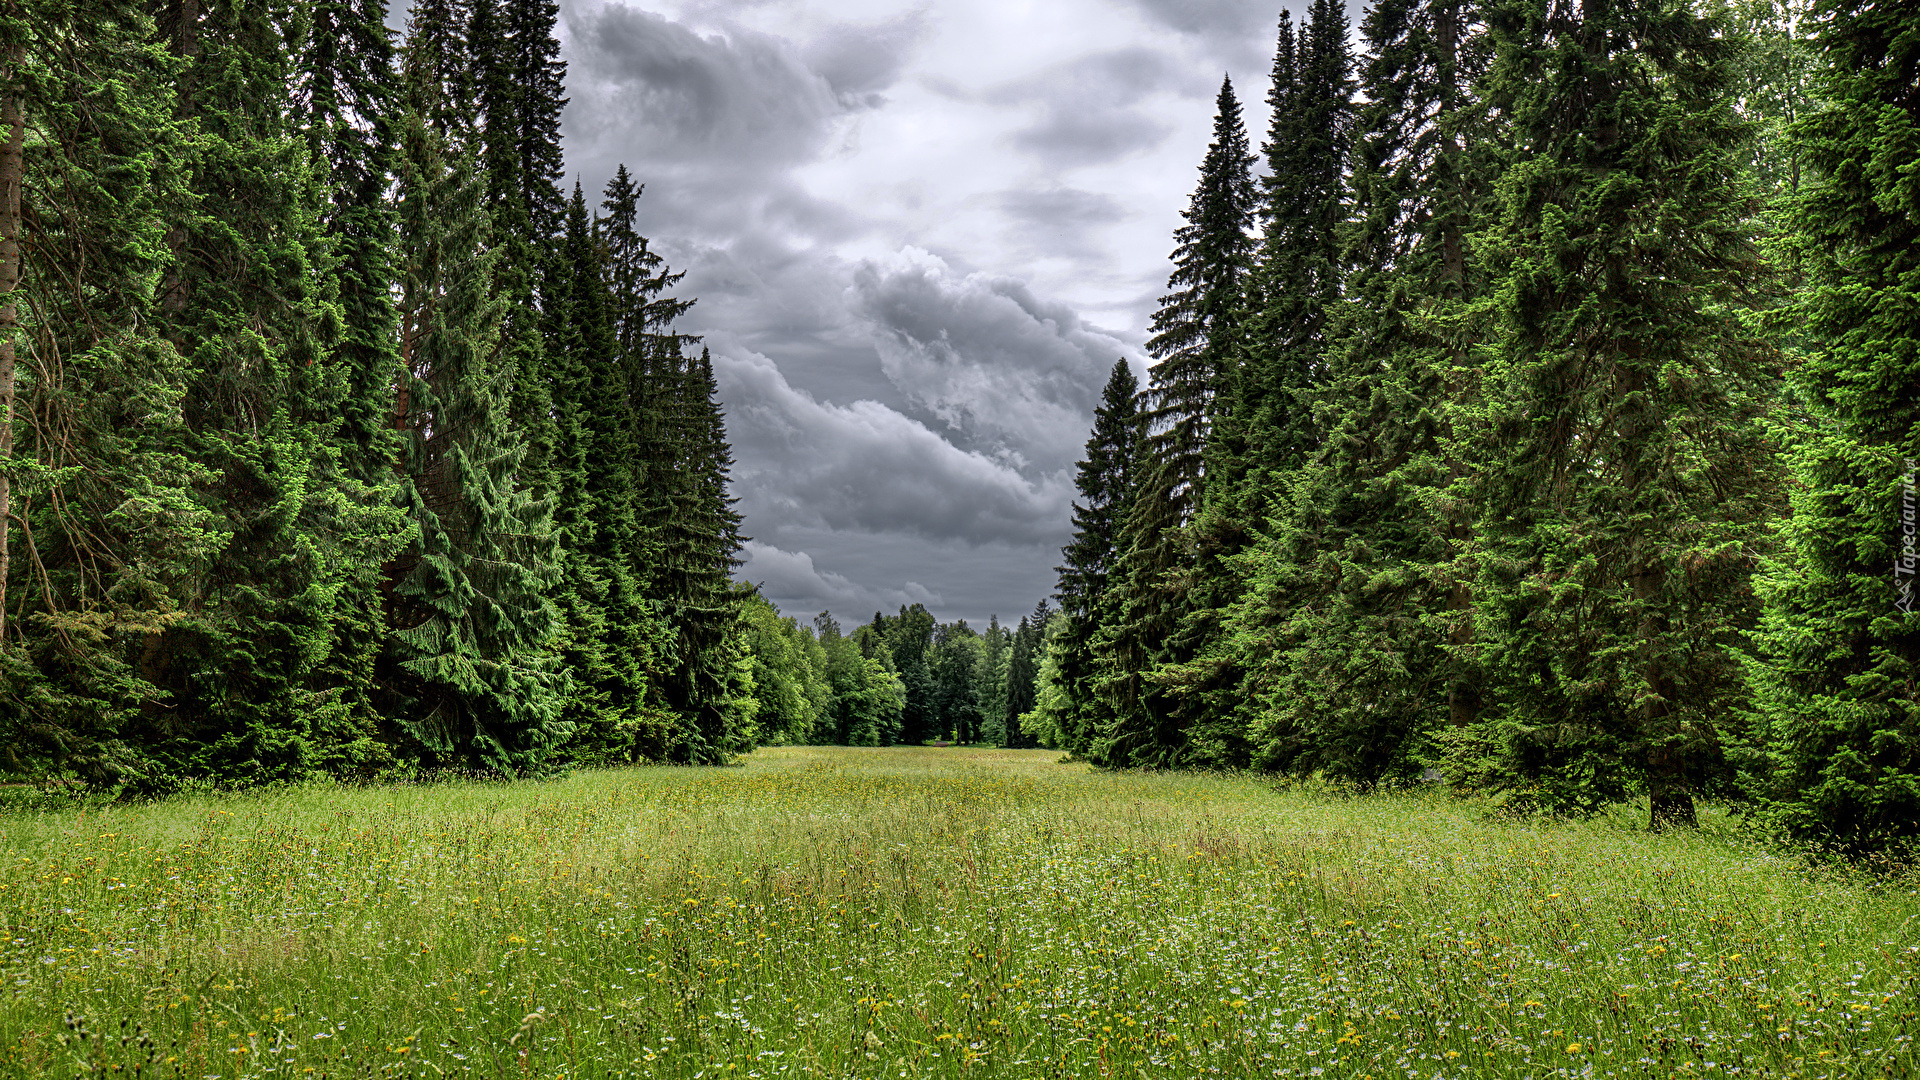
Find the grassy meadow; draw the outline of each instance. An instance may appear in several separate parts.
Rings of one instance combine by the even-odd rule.
[[[1566,823],[1508,822],[1442,793],[1352,798],[1243,777],[1101,774],[1041,751],[789,748],[758,751],[741,768],[595,771],[550,783],[311,789],[140,805],[0,812],[0,1076],[541,1078],[686,1077],[1433,1077],[1920,1076],[1920,899],[1913,881],[1814,870],[1746,841],[1716,812],[1697,834],[1647,835],[1631,807],[1614,819]]]

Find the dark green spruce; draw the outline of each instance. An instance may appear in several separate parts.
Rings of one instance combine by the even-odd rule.
[[[1911,11],[1892,5],[1832,1],[1819,7],[1815,24],[1824,64],[1815,81],[1822,106],[1792,131],[1809,172],[1790,206],[1800,228],[1790,253],[1807,278],[1789,318],[1806,334],[1805,359],[1794,373],[1793,388],[1805,411],[1792,426],[1788,461],[1794,478],[1791,516],[1779,527],[1782,549],[1762,577],[1766,609],[1755,667],[1765,760],[1757,788],[1773,815],[1796,838],[1856,854],[1911,844],[1920,830],[1920,544],[1916,541],[1920,448],[1920,193],[1912,163],[1920,158],[1920,46]]]
[[[1224,400],[1220,390],[1237,360],[1252,255],[1255,196],[1250,154],[1239,105],[1229,79],[1218,94],[1213,139],[1200,168],[1200,181],[1183,216],[1188,223],[1176,233],[1175,270],[1153,320],[1149,350],[1157,359],[1145,397],[1142,464],[1136,482],[1140,486],[1122,530],[1113,617],[1100,634],[1104,669],[1099,692],[1106,700],[1106,725],[1092,741],[1092,759],[1114,766],[1171,766],[1188,759],[1188,739],[1165,686],[1145,677],[1153,668],[1190,659],[1195,634],[1177,635],[1188,613],[1193,561],[1185,531],[1205,497],[1207,440]]]
[[[1476,433],[1479,531],[1473,587],[1476,646],[1485,663],[1486,710],[1479,720],[1501,787],[1557,809],[1587,809],[1644,789],[1655,826],[1693,823],[1696,797],[1727,790],[1727,735],[1745,693],[1739,654],[1754,615],[1751,554],[1779,495],[1760,422],[1775,390],[1774,353],[1745,327],[1738,305],[1764,279],[1749,221],[1754,204],[1741,183],[1747,126],[1736,113],[1731,78],[1741,43],[1683,1],[1546,3],[1522,0],[1489,9],[1495,52],[1487,84],[1490,104],[1511,121],[1511,156],[1495,190],[1498,210],[1475,241],[1487,261],[1484,434]]]

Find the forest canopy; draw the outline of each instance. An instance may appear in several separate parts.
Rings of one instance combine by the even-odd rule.
[[[563,183],[565,81],[554,0],[420,0],[395,35],[383,0],[301,4],[20,0],[0,17],[0,771],[142,797],[180,788],[459,769],[534,776],[592,763],[724,763],[764,743],[1043,745],[1109,768],[1255,769],[1372,787],[1434,776],[1522,811],[1578,813],[1645,796],[1654,827],[1692,823],[1697,799],[1733,800],[1802,840],[1856,853],[1909,844],[1920,830],[1920,622],[1913,613],[1915,469],[1920,431],[1920,47],[1908,5],[1825,0],[1806,10],[1765,0],[1374,0],[1357,28],[1336,0],[1281,14],[1257,145],[1227,79],[1152,327],[1146,378],[1121,358],[1093,418],[1057,590],[1012,626],[941,623],[920,604],[853,624],[784,615],[737,577],[743,525],[728,489],[732,459],[711,356],[678,322],[695,301],[637,226],[645,179],[620,168],[602,191]]]

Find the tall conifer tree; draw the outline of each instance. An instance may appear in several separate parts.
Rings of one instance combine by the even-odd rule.
[[[558,648],[568,678],[562,715],[576,727],[575,751],[621,759],[631,758],[639,720],[634,710],[646,700],[645,651],[620,648],[614,608],[630,603],[634,590],[620,556],[637,525],[631,499],[633,484],[625,454],[629,423],[602,257],[603,252],[578,185],[570,202],[547,299],[547,377],[553,392],[552,422],[558,435],[550,477],[559,545],[559,583],[553,597],[559,610]]]
[[[1096,688],[1097,666],[1096,637],[1104,621],[1110,617],[1109,597],[1119,556],[1120,531],[1134,495],[1134,469],[1139,456],[1138,380],[1124,357],[1116,363],[1104,392],[1075,482],[1081,498],[1073,506],[1074,537],[1064,549],[1057,594],[1068,623],[1059,635],[1057,664],[1066,702],[1062,719],[1063,749],[1084,755],[1107,716]]]
[[[1142,485],[1123,528],[1123,553],[1113,621],[1102,634],[1105,670],[1099,691],[1108,699],[1108,727],[1095,742],[1095,759],[1114,765],[1177,763],[1186,755],[1185,738],[1162,689],[1144,679],[1155,665],[1191,658],[1166,650],[1188,611],[1185,595],[1193,564],[1182,533],[1203,499],[1207,442],[1223,400],[1220,388],[1237,357],[1253,243],[1254,190],[1248,141],[1230,80],[1224,80],[1217,101],[1214,136],[1200,168],[1201,177],[1176,237],[1175,270],[1153,321],[1149,350],[1158,360],[1145,395]]]
[[[572,731],[561,712],[547,644],[555,629],[555,611],[544,595],[554,582],[555,547],[550,506],[532,499],[517,480],[524,448],[513,444],[506,422],[511,366],[504,356],[500,328],[508,299],[495,289],[494,270],[502,250],[488,241],[490,222],[481,204],[485,182],[459,158],[449,159],[446,141],[429,123],[435,74],[429,63],[435,51],[417,21],[410,32],[407,80],[410,108],[403,131],[398,219],[403,268],[401,356],[407,372],[394,419],[406,442],[404,493],[415,530],[409,551],[389,566],[393,714],[410,737],[435,759],[517,771],[544,768]]]
[[[519,482],[548,497],[565,483],[555,472],[566,467],[555,458],[568,453],[566,436],[557,426],[556,375],[565,328],[555,324],[552,310],[567,273],[550,262],[564,226],[559,119],[564,66],[554,34],[557,8],[553,0],[468,0],[465,52],[471,66],[476,114],[473,152],[484,173],[492,240],[506,253],[496,272],[496,286],[509,301],[501,332],[510,374],[510,414],[514,431],[526,451]]]
[[[1261,234],[1252,291],[1258,308],[1249,318],[1243,366],[1235,372],[1232,439],[1215,447],[1215,457],[1234,482],[1249,473],[1256,491],[1275,483],[1276,476],[1296,468],[1320,445],[1316,390],[1325,382],[1330,323],[1345,286],[1341,230],[1347,215],[1344,177],[1352,140],[1351,70],[1345,9],[1339,0],[1313,0],[1308,17],[1295,32],[1283,11],[1269,94],[1270,127],[1261,149],[1267,171],[1261,179],[1258,212]],[[1247,511],[1259,515],[1257,497]]]
[[[654,447],[641,521],[649,536],[654,568],[646,587],[671,628],[665,668],[656,678],[665,704],[681,721],[666,752],[672,760],[709,764],[721,763],[753,746],[738,710],[746,697],[737,683],[747,661],[737,630],[739,603],[731,578],[743,540],[727,484],[732,461],[709,353],[704,350],[698,359],[656,367],[650,378],[656,393],[651,403]]]
[[[155,318],[172,263],[168,235],[188,211],[192,122],[179,116],[176,85],[187,63],[161,41],[146,5],[106,0],[84,7],[58,6],[0,21],[0,128],[4,128],[0,186],[0,320],[10,319],[0,349],[13,389],[6,416],[5,518],[10,559],[3,561],[6,617],[0,636],[0,768],[23,774],[65,773],[109,790],[164,791],[180,774],[148,722],[173,704],[150,650],[194,602],[225,537],[198,495],[210,479],[205,468],[183,453],[189,368]]]
[[[351,379],[332,351],[342,328],[323,220],[325,174],[309,158],[288,93],[295,72],[282,8],[249,0],[204,9],[189,1],[161,6],[159,30],[183,62],[178,108],[198,129],[190,175],[198,198],[168,235],[175,259],[155,318],[191,365],[192,389],[186,400],[190,456],[212,471],[200,498],[221,523],[224,540],[190,611],[149,643],[147,668],[173,696],[171,705],[149,711],[154,743],[183,773],[261,779],[305,776],[325,766],[328,746],[356,740],[354,709],[324,662],[337,654],[342,595],[365,597],[367,561],[384,556],[398,537],[354,535],[383,529],[368,496],[342,498],[347,469],[338,448],[338,427]]]
[[[1785,549],[1763,577],[1767,610],[1756,668],[1771,772],[1761,789],[1786,827],[1799,837],[1859,853],[1911,842],[1920,829],[1920,591],[1916,536],[1920,449],[1920,175],[1912,165],[1920,159],[1920,44],[1911,10],[1898,5],[1832,0],[1819,7],[1816,25],[1824,66],[1817,79],[1823,106],[1795,131],[1813,175],[1790,205],[1802,227],[1795,252],[1809,282],[1793,312],[1808,333],[1808,354],[1792,385],[1812,415],[1795,437],[1789,460],[1796,480],[1791,517],[1781,530]]]
[[[1365,783],[1419,767],[1431,732],[1457,690],[1471,695],[1471,682],[1447,650],[1467,602],[1455,564],[1471,534],[1471,520],[1445,492],[1463,473],[1451,427],[1472,384],[1458,311],[1469,290],[1465,239],[1481,173],[1464,161],[1463,126],[1473,113],[1470,86],[1482,66],[1472,7],[1457,0],[1386,0],[1371,7],[1363,30],[1368,46],[1350,171],[1351,217],[1340,253],[1347,274],[1343,302],[1322,305],[1324,335],[1316,427],[1326,433],[1318,452],[1287,479],[1288,500],[1249,562],[1249,584],[1232,617],[1235,648],[1248,672],[1248,716],[1258,765],[1292,771],[1320,771]]]
[[[1315,0],[1307,22],[1280,30],[1268,99],[1272,112],[1269,136],[1262,148],[1268,165],[1256,214],[1263,227],[1256,263],[1249,276],[1246,325],[1219,391],[1226,404],[1208,435],[1206,495],[1189,533],[1192,565],[1183,618],[1165,650],[1169,660],[1152,673],[1197,762],[1236,768],[1249,764],[1245,653],[1231,641],[1225,613],[1247,590],[1245,550],[1321,441],[1315,415],[1326,376],[1329,326],[1342,292],[1341,228],[1347,215],[1343,174],[1350,139],[1351,93],[1344,7],[1335,0]]]
[[[295,123],[304,130],[309,159],[322,186],[321,220],[329,251],[333,292],[340,306],[341,332],[331,356],[344,381],[337,433],[328,443],[337,463],[335,482],[339,504],[357,523],[336,608],[334,646],[322,676],[337,683],[359,738],[335,751],[372,765],[381,753],[369,738],[378,728],[374,671],[386,637],[380,566],[394,555],[407,527],[396,488],[402,446],[391,419],[393,391],[401,377],[397,317],[392,292],[395,270],[391,249],[394,219],[390,197],[401,95],[385,0],[333,0],[301,8],[293,95]]]
[[[1743,328],[1734,304],[1760,279],[1740,176],[1745,127],[1734,112],[1729,80],[1737,42],[1679,0],[1522,0],[1492,9],[1497,53],[1489,83],[1495,104],[1513,120],[1514,156],[1498,186],[1501,212],[1482,238],[1498,282],[1487,300],[1498,331],[1488,358],[1488,427],[1481,467],[1481,573],[1476,584],[1476,633],[1489,660],[1492,716],[1507,765],[1542,798],[1566,806],[1591,805],[1645,784],[1655,826],[1693,821],[1694,801],[1723,771],[1723,733],[1741,688],[1734,652],[1750,615],[1749,546],[1774,497],[1757,421],[1769,384],[1768,351]]]

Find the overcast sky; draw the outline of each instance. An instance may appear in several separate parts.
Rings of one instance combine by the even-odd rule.
[[[673,267],[688,272],[677,293],[699,299],[681,326],[711,346],[735,456],[734,487],[751,541],[741,573],[787,614],[805,619],[828,608],[846,625],[919,601],[943,620],[1014,622],[1053,590],[1060,546],[1069,538],[1074,470],[1111,365],[1124,356],[1145,376],[1144,332],[1171,268],[1166,258],[1208,140],[1218,83],[1231,73],[1256,147],[1279,5],[1221,0],[648,0],[635,4],[564,0],[561,32],[569,67],[565,136],[569,167],[594,200],[619,162],[645,184],[640,225]]]

